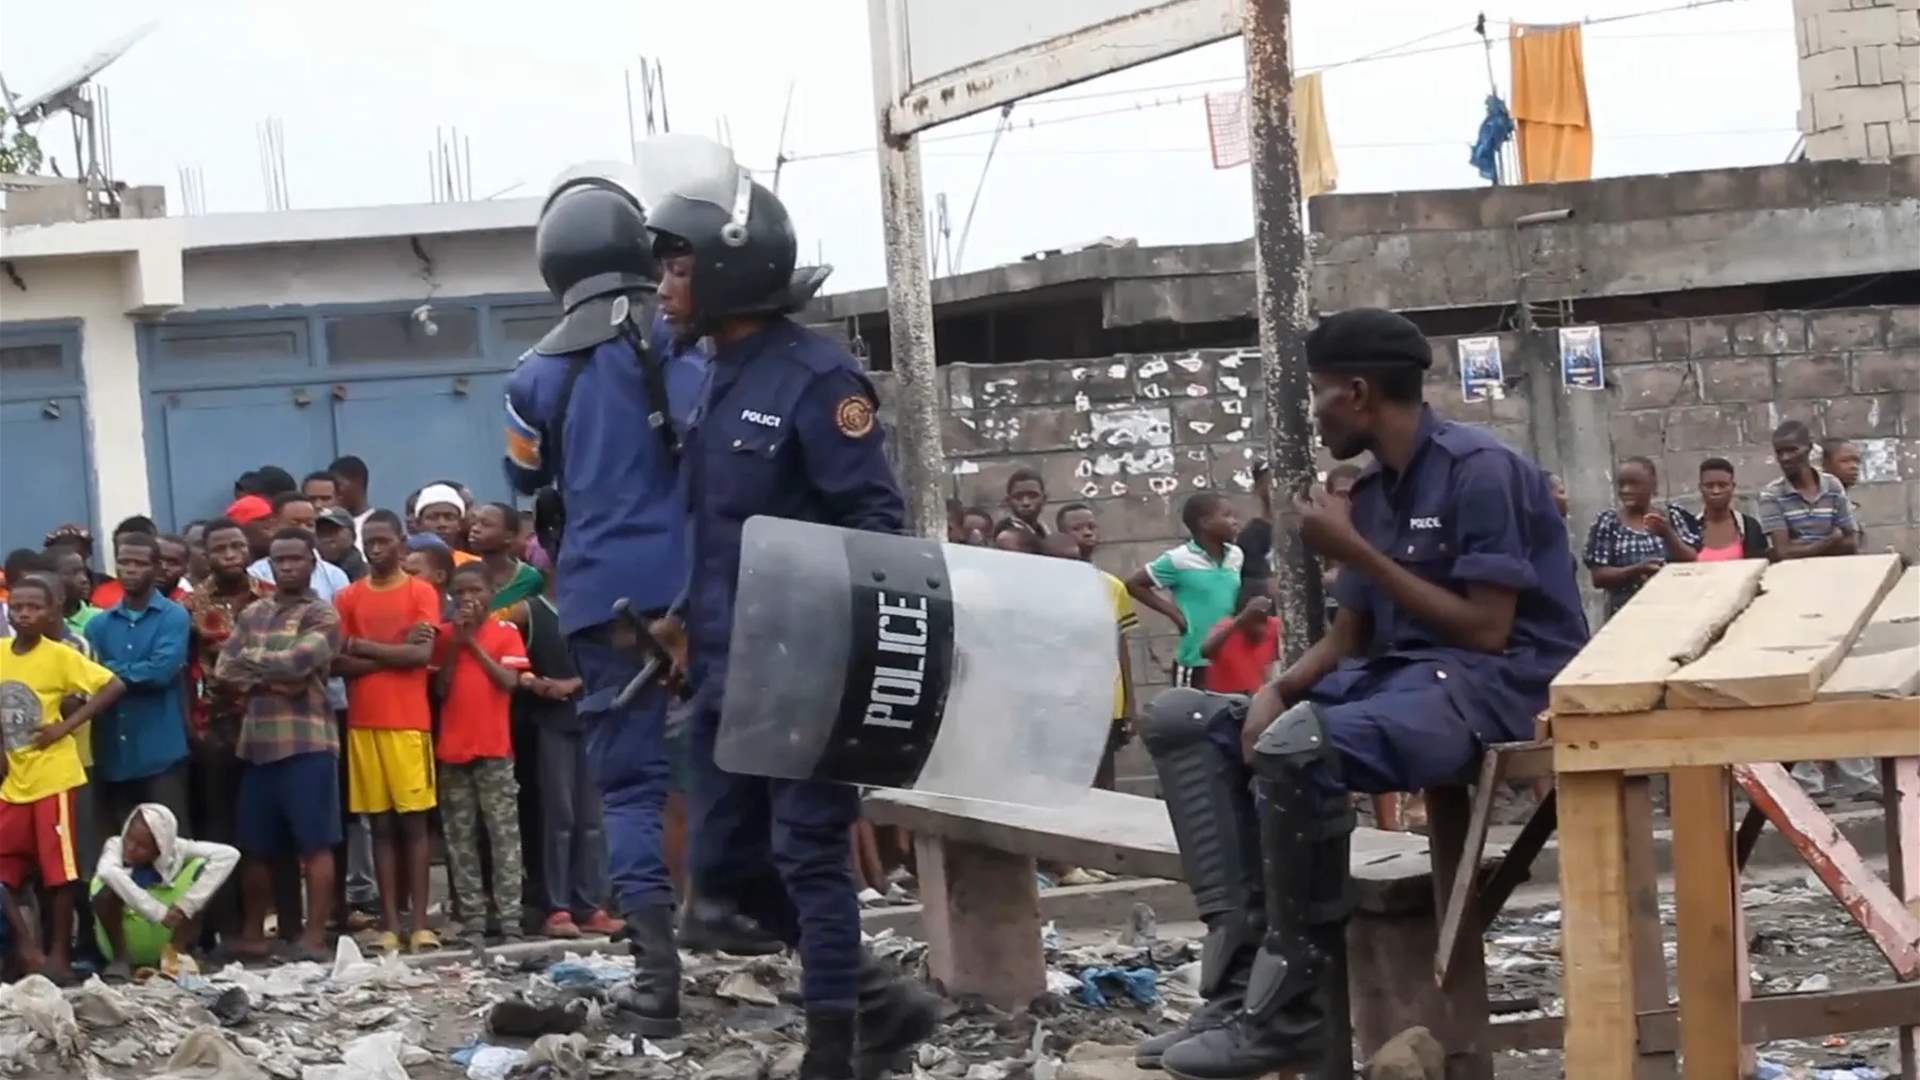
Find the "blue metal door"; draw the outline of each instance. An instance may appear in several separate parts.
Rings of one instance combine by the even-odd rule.
[[[432,481],[451,480],[467,485],[480,500],[507,500],[511,496],[500,465],[503,452],[502,405],[508,373],[493,373],[359,381],[345,386],[333,406],[334,437],[341,454],[357,454],[371,464],[371,504],[402,512],[407,494]]]
[[[221,514],[233,498],[233,483],[240,474],[270,463],[286,469],[298,479],[307,472],[326,467],[333,455],[325,385],[302,385],[183,391],[161,394],[161,411],[172,517],[176,525]]]
[[[0,491],[0,551],[40,546],[46,533],[59,524],[73,522],[91,525],[93,517],[89,495],[89,471],[81,400],[75,395],[35,400],[11,401],[0,405],[0,440],[6,464],[5,479]]]

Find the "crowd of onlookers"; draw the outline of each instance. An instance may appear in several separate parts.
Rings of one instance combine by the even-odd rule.
[[[237,959],[323,956],[329,931],[365,931],[376,948],[426,950],[441,944],[428,923],[430,816],[444,845],[453,929],[471,939],[618,933],[622,924],[607,913],[606,843],[573,700],[581,688],[547,593],[549,562],[516,507],[479,501],[457,482],[427,483],[397,512],[368,505],[368,466],[350,455],[300,479],[273,465],[240,476],[224,515],[164,534],[145,516],[123,520],[108,539],[114,576],[103,576],[89,529],[65,524],[5,559],[5,641],[0,643],[0,731],[5,741],[5,781],[0,786],[0,883],[9,968],[69,979],[76,969],[163,965],[208,948]]]

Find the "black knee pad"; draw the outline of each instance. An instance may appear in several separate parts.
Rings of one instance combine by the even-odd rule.
[[[1307,783],[1312,773],[1323,769],[1337,783],[1339,776],[1339,758],[1327,733],[1323,714],[1318,706],[1308,702],[1302,702],[1284,709],[1255,740],[1253,768],[1263,777]]]
[[[1177,751],[1182,747],[1207,742],[1209,727],[1224,713],[1234,713],[1236,729],[1245,716],[1248,700],[1244,695],[1217,694],[1191,688],[1172,688],[1154,697],[1140,726],[1142,741],[1150,755],[1157,757],[1164,753]]]

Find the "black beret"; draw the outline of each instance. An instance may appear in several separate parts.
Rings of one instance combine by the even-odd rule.
[[[1429,343],[1415,324],[1397,313],[1377,308],[1356,308],[1334,314],[1321,320],[1306,338],[1307,365],[1310,370],[1375,370],[1414,369],[1424,371],[1432,366],[1432,353]]]

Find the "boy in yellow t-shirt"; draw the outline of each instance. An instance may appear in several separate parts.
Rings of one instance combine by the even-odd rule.
[[[0,741],[4,741],[5,777],[0,786],[0,884],[6,885],[4,907],[21,966],[60,983],[72,980],[70,961],[79,866],[74,829],[74,792],[87,784],[74,732],[120,699],[126,687],[111,672],[55,640],[61,617],[53,585],[36,575],[12,585],[7,617],[15,635],[0,647]],[[37,943],[37,929],[20,908],[16,895],[36,871],[51,905],[51,938],[44,954]],[[86,695],[88,700],[63,719],[62,700],[69,695]]]

